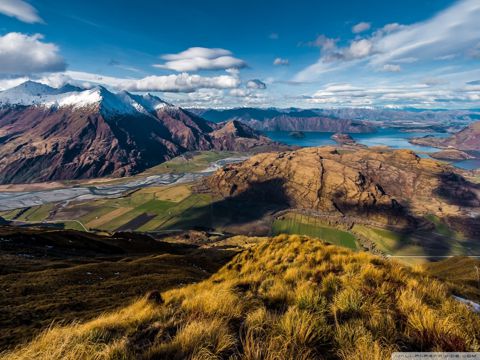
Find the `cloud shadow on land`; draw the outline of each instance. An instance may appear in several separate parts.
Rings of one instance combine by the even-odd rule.
[[[264,182],[253,182],[247,190],[237,195],[224,198],[201,207],[190,208],[183,212],[177,220],[169,224],[168,228],[175,229],[214,229],[225,225],[234,226],[243,225],[261,219],[267,214],[288,208],[288,199],[284,191],[282,179],[274,179]],[[237,189],[232,189],[232,194],[233,192]]]
[[[449,204],[463,207],[464,208],[474,210],[480,208],[480,184],[476,184],[469,181],[460,175],[452,172],[447,173],[443,173],[439,175],[440,184],[435,191],[435,194],[441,198]],[[470,237],[476,239],[480,238],[480,216],[458,216],[452,215],[445,217],[445,220],[450,227],[456,231],[460,231]]]

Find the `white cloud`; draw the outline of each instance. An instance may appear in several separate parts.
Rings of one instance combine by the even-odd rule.
[[[1,91],[14,87],[23,83],[26,81],[30,80],[29,79],[28,77],[18,77],[14,78],[0,78],[0,91]]]
[[[231,52],[225,49],[215,48],[193,47],[176,54],[167,54],[162,56],[162,59],[167,60],[164,64],[155,64],[154,67],[165,69],[174,70],[180,72],[184,72],[204,70],[222,70],[232,68],[242,68],[247,66],[246,62],[240,59],[233,57]]]
[[[279,37],[278,33],[272,33],[269,35],[269,39],[274,40],[278,40],[279,38]]]
[[[381,85],[376,84],[371,86],[356,86],[346,83],[328,84],[311,95],[306,97],[306,102],[310,104],[321,104],[322,106],[343,107],[386,106],[392,107],[413,106],[417,107],[432,108],[439,107],[439,104],[451,104],[464,106],[466,102],[477,103],[480,99],[477,87],[473,86],[435,88],[425,84]]]
[[[54,72],[63,71],[66,67],[65,61],[59,54],[59,49],[55,44],[43,42],[43,35],[39,34],[35,34],[30,36],[25,34],[12,32],[0,37],[0,74],[6,75],[13,74],[17,75],[38,73],[47,72]]]
[[[14,17],[21,21],[28,23],[43,23],[43,20],[39,16],[36,9],[24,0],[0,0],[0,13],[1,13],[7,16]]]
[[[240,86],[240,78],[230,75],[223,75],[210,77],[206,77],[194,74],[183,73],[160,76],[149,76],[139,79],[134,79],[118,78],[89,73],[72,71],[68,71],[64,73],[74,80],[93,83],[103,84],[116,89],[122,90],[143,92],[144,91],[177,92],[193,92],[199,89],[231,89]]]
[[[352,32],[356,34],[369,30],[371,28],[371,24],[368,22],[360,22],[352,27]]]
[[[373,50],[373,45],[371,41],[366,39],[360,39],[362,40],[354,41],[351,43],[349,48],[345,55],[347,59],[357,59],[366,57],[372,54]]]
[[[372,63],[376,64],[389,62],[393,59],[403,58],[412,56],[422,59],[431,59],[444,57],[456,53],[465,53],[467,49],[472,48],[474,44],[480,41],[480,34],[478,31],[478,20],[480,17],[480,2],[477,0],[464,0],[456,3],[452,6],[441,12],[429,20],[404,27],[399,30],[385,36],[379,38],[375,46],[379,53],[372,59]]]
[[[258,79],[252,79],[247,82],[246,87],[250,89],[266,89],[266,87],[267,87],[265,83]]]
[[[289,61],[288,59],[284,59],[279,57],[277,58],[273,61],[273,65],[280,66],[278,65],[282,66],[289,65]]]
[[[410,25],[401,25],[396,23],[388,24],[368,37],[361,39],[352,40],[348,47],[337,47],[336,40],[323,37],[319,37],[318,45],[322,48],[321,57],[315,64],[311,65],[296,75],[294,81],[310,81],[326,71],[335,71],[338,65],[330,67],[329,63],[342,61],[351,62],[361,59],[372,69],[382,69],[384,65],[398,63],[406,63],[414,61],[431,61],[440,59],[445,60],[452,59],[452,54],[467,57],[480,57],[480,33],[478,29],[478,20],[480,16],[480,0],[461,0],[427,20]]]
[[[244,89],[237,88],[229,91],[229,93],[231,96],[240,97],[245,97],[249,93],[248,91]]]
[[[401,70],[401,66],[397,64],[384,64],[382,68],[383,71],[388,72],[400,72]]]

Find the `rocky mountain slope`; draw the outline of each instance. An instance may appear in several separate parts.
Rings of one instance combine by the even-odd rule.
[[[411,143],[420,145],[437,147],[442,148],[447,148],[451,147],[459,150],[480,152],[480,121],[477,121],[464,128],[464,129],[446,138],[439,138],[430,136],[419,138],[415,138],[410,140]]]
[[[259,154],[240,164],[231,164],[218,171],[211,177],[205,180],[208,187],[224,197],[240,197],[245,196],[280,203],[292,208],[311,210],[334,214],[367,218],[374,221],[395,226],[415,228],[419,215],[434,214],[451,221],[453,225],[473,234],[479,234],[480,187],[467,181],[451,167],[430,159],[419,158],[415,153],[405,150],[358,149],[354,151],[338,151],[333,147],[309,148],[287,152]]]
[[[229,150],[248,150],[256,147],[272,145],[271,141],[243,125],[234,122],[217,124],[209,122],[191,113],[151,95],[136,95],[125,92],[115,94],[102,87],[84,90],[69,86],[58,89],[32,82],[28,82],[0,93],[0,183],[20,183],[67,179],[75,179],[105,176],[124,176],[136,173],[187,151],[216,149]]]
[[[287,110],[269,109],[247,108],[236,108],[238,109],[216,110],[211,109],[205,110],[194,110],[196,113],[210,121],[219,122],[229,120],[238,120],[257,130],[266,131],[307,131],[330,132],[362,133],[376,131],[368,122],[357,121],[320,115],[316,112],[308,110]]]

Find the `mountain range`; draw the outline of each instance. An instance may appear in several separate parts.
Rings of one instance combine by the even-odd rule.
[[[0,183],[18,183],[111,176],[131,175],[188,151],[199,150],[247,150],[261,146],[271,146],[272,142],[241,123],[234,121],[219,124],[210,122],[188,111],[168,103],[153,95],[137,95],[126,92],[114,93],[100,86],[89,89],[83,89],[69,85],[57,88],[34,82],[28,81],[13,88],[0,92]]]
[[[238,120],[257,130],[264,131],[306,131],[329,132],[362,133],[371,132],[375,132],[375,127],[365,121],[353,121],[347,118],[341,118],[323,115],[313,110],[291,109],[284,110],[280,109],[242,108],[235,108],[222,110],[210,109],[190,109],[192,111],[208,120],[215,122],[221,122],[231,120]]]
[[[463,110],[427,109],[405,108],[401,109],[379,108],[314,108],[310,109],[290,108],[244,108],[222,109],[205,109],[195,108],[189,110],[210,121],[219,122],[235,119],[241,121],[258,130],[267,131],[307,131],[330,132],[359,133],[373,132],[377,126],[399,128],[430,129],[434,131],[445,131],[454,132],[459,130],[473,121],[480,119],[480,113],[477,109]]]

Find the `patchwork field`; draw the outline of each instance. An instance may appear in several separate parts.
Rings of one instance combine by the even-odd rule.
[[[417,231],[413,233],[399,233],[391,230],[358,223],[351,228],[332,225],[318,218],[293,212],[288,212],[279,217],[272,215],[280,209],[271,204],[245,202],[219,198],[207,193],[194,193],[191,183],[177,185],[148,187],[129,192],[118,198],[79,202],[72,202],[65,206],[50,204],[0,213],[6,219],[28,222],[53,222],[68,229],[111,232],[119,231],[163,232],[195,229],[239,234],[260,235],[297,234],[320,238],[333,244],[356,250],[363,248],[361,244],[365,239],[373,244],[381,253],[398,257],[400,261],[413,264],[441,259],[447,256],[480,255],[480,244],[472,239],[467,239],[454,232],[436,216],[426,216],[434,225],[434,231]]]

